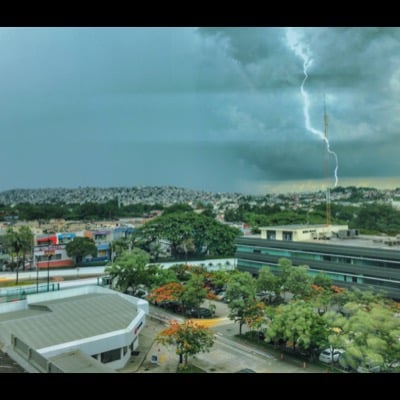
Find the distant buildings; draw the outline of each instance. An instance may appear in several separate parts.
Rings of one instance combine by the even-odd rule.
[[[118,227],[106,229],[86,230],[76,232],[58,233],[47,235],[40,235],[36,236],[36,243],[33,252],[33,267],[37,267],[40,269],[70,267],[75,265],[74,260],[68,256],[65,245],[76,237],[87,237],[91,239],[95,242],[97,249],[97,256],[88,256],[83,259],[83,265],[97,264],[100,263],[105,264],[112,260],[112,254],[111,243],[115,240],[128,237],[134,232],[134,228],[130,227],[116,226]]]
[[[294,266],[309,265],[309,273],[314,276],[321,271],[331,277],[334,284],[343,287],[357,287],[361,289],[371,288],[375,291],[383,291],[391,298],[400,299],[400,238],[362,236],[355,230],[348,230],[347,226],[301,225],[289,225],[285,226],[273,226],[261,228],[261,235],[240,236],[235,240],[236,248],[237,268],[242,271],[247,271],[257,276],[261,267],[270,266],[273,273],[280,274],[278,263],[280,258],[288,258]]]

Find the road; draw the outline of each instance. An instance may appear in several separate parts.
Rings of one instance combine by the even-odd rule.
[[[199,323],[208,326],[215,332],[215,343],[208,353],[199,353],[190,360],[191,364],[208,372],[219,373],[235,373],[242,369],[249,369],[259,373],[317,373],[326,372],[320,366],[304,364],[301,360],[286,355],[282,356],[278,351],[268,350],[263,346],[249,344],[236,336],[239,331],[238,325],[233,322],[227,317],[229,310],[225,303],[206,300],[202,306],[208,307],[210,302],[216,305],[216,318],[196,321]],[[135,369],[127,372],[172,372],[177,365],[177,358],[172,347],[169,351],[163,348],[164,362],[155,366],[149,360],[145,360],[140,366],[135,366]],[[163,309],[150,305],[150,315],[162,320],[175,319],[180,320],[182,317],[169,313]],[[147,329],[144,335],[156,335],[164,326],[149,319],[146,323]],[[146,337],[149,348],[141,348],[149,356],[153,354],[160,354],[160,350],[153,344]],[[246,331],[245,326],[242,333]]]

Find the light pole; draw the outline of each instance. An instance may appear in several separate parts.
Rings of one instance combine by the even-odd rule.
[[[52,255],[50,248],[50,241],[48,242],[47,253],[48,260],[47,265],[47,292],[49,292],[50,276],[50,272],[49,274],[50,268],[50,262]]]
[[[39,279],[39,270],[37,258],[34,258],[34,262],[36,263],[36,293],[38,293]]]
[[[48,257],[47,274],[47,292],[49,292],[50,275],[49,273],[50,269],[50,263],[51,255],[52,254],[48,253]]]

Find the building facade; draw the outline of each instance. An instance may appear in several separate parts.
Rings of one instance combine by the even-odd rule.
[[[309,266],[309,273],[313,276],[321,272],[329,276],[335,285],[346,288],[355,287],[382,292],[394,299],[400,299],[400,240],[396,238],[367,237],[359,235],[357,231],[345,229],[347,226],[338,226],[324,227],[320,225],[290,225],[286,226],[270,227],[261,228],[262,235],[241,236],[235,240],[236,248],[237,268],[241,271],[246,271],[256,276],[262,267],[270,267],[272,272],[280,274],[279,259],[284,258],[289,259],[293,266],[305,265]]]
[[[145,323],[148,312],[148,301],[93,285],[52,292],[35,294],[27,296],[26,300],[10,303],[2,304],[0,308],[0,341],[3,348],[11,352],[19,350],[20,354],[26,354],[25,359],[31,362],[35,361],[31,356],[31,352],[50,361],[54,358],[64,356],[78,351],[90,357],[97,362],[114,370],[122,369],[129,360],[133,351],[137,350],[139,343],[139,335]]]

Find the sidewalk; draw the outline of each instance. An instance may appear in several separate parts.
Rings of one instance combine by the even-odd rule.
[[[327,368],[312,364],[286,354],[281,354],[278,349],[267,349],[262,344],[250,343],[236,336],[239,332],[239,326],[226,317],[222,317],[222,311],[219,318],[198,321],[207,325],[215,332],[216,342],[210,352],[200,353],[190,358],[190,363],[208,372],[217,373],[232,373],[245,368],[252,369],[260,373],[320,373],[327,372]],[[138,355],[132,355],[131,359],[123,369],[117,371],[121,373],[176,373],[179,363],[179,356],[175,353],[176,349],[173,345],[166,347],[155,342],[156,335],[168,325],[157,317],[171,317],[158,308],[153,308],[153,317],[147,315],[145,325],[139,335]],[[242,333],[248,331],[247,327],[243,325]]]
[[[139,335],[139,340],[138,355],[131,355],[131,359],[123,369],[117,371],[121,373],[176,373],[179,361],[179,357],[175,353],[175,346],[170,346],[166,347],[155,342],[155,338],[160,331],[166,328],[166,325],[162,322],[149,316],[146,316],[146,323]],[[156,360],[151,360],[155,358],[156,356]]]

